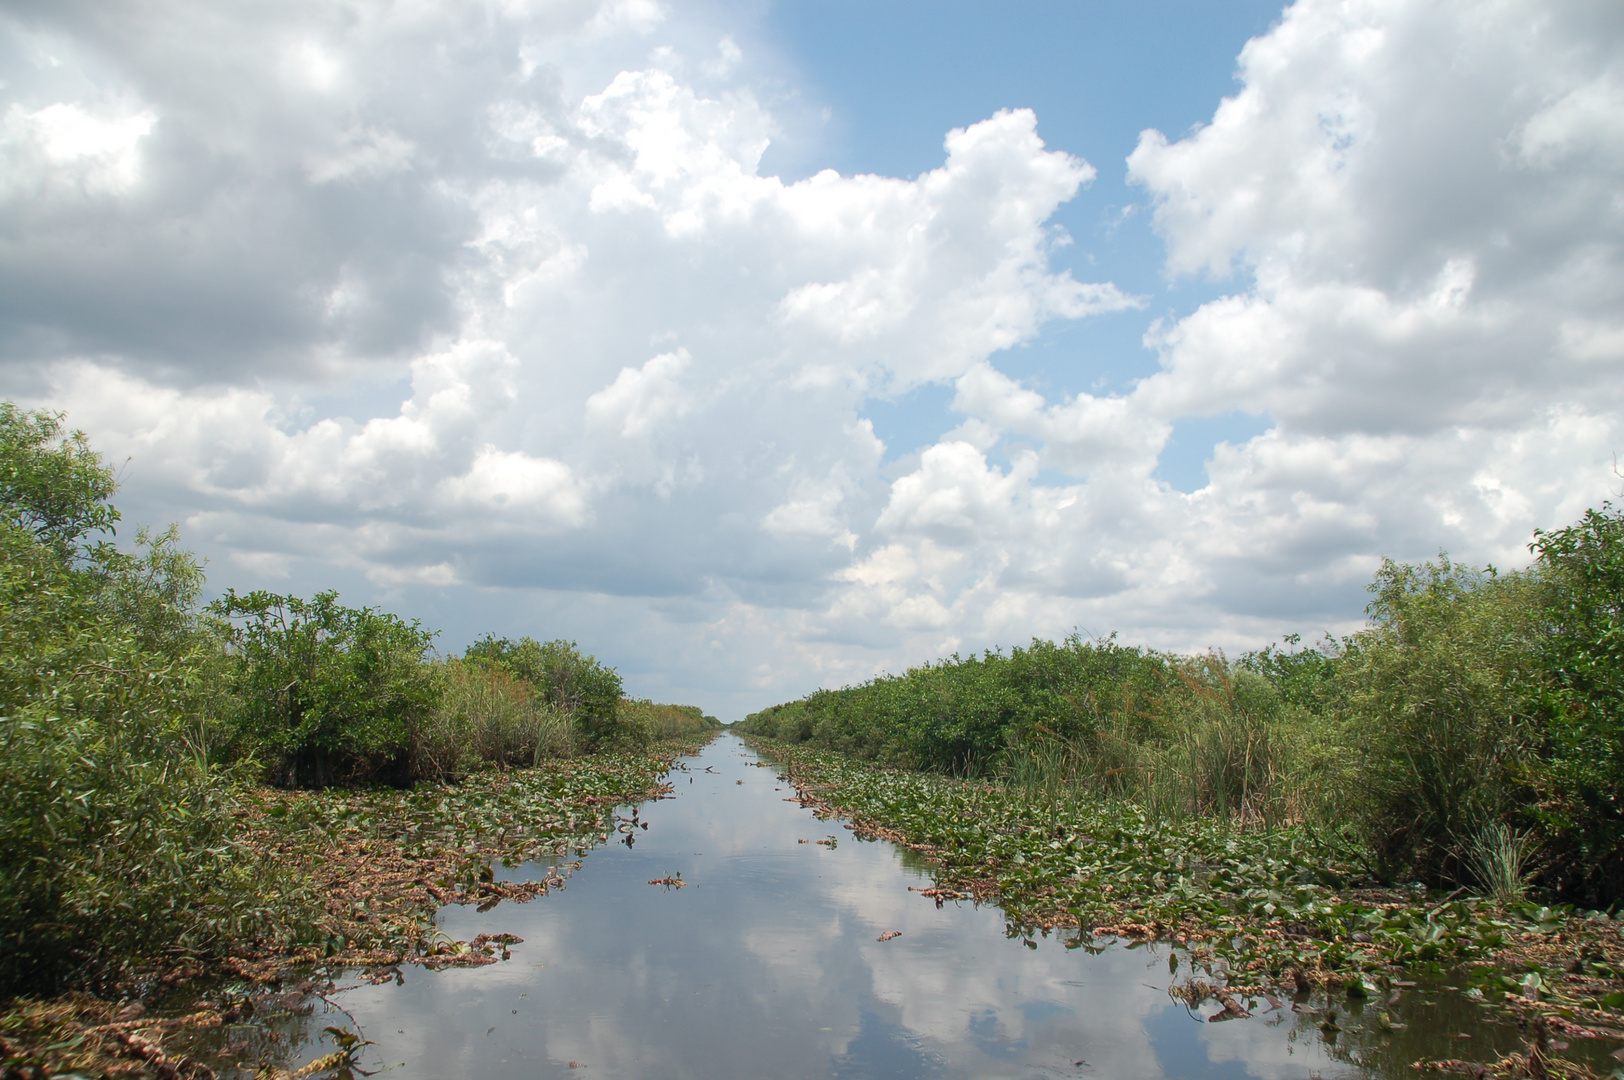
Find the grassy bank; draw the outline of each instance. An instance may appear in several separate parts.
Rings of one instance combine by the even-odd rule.
[[[1050,798],[1007,784],[878,766],[842,755],[751,739],[754,748],[781,767],[808,806],[845,819],[858,835],[892,839],[934,859],[932,898],[997,903],[1008,916],[1011,937],[1058,930],[1072,945],[1089,948],[1100,934],[1180,945],[1173,964],[1191,979],[1239,993],[1313,986],[1355,996],[1373,995],[1408,977],[1445,974],[1484,1002],[1552,1011],[1571,1022],[1617,1026],[1624,1017],[1624,923],[1601,913],[1523,903],[1504,905],[1477,896],[1383,887],[1325,836],[1301,825],[1258,826],[1216,816],[1169,821],[1124,800]]]

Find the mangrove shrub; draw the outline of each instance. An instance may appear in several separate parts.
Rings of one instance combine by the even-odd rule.
[[[1533,546],[1542,590],[1537,659],[1545,675],[1543,764],[1538,779],[1542,797],[1538,811],[1550,836],[1549,863],[1565,891],[1595,905],[1624,896],[1624,511],[1606,503],[1569,528],[1537,534]]]
[[[334,591],[320,592],[311,600],[260,591],[239,595],[230,589],[208,609],[230,623],[229,637],[236,691],[242,703],[237,725],[255,753],[263,756],[272,780],[285,785],[314,786],[369,781],[403,784],[412,782],[413,733],[428,723],[438,704],[442,686],[427,658],[433,634],[382,610],[341,606]]]
[[[280,917],[264,905],[259,862],[233,840],[230,788],[208,763],[206,714],[217,699],[219,643],[215,628],[195,614],[194,601],[203,577],[196,561],[175,546],[174,534],[139,535],[136,553],[120,552],[106,537],[119,515],[107,501],[115,489],[111,474],[78,433],[64,433],[58,415],[24,412],[0,405],[0,707],[0,992],[45,991],[68,985],[106,987],[137,967],[185,956],[215,954],[232,942],[273,932]]]

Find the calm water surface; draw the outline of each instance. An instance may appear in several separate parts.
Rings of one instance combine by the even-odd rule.
[[[406,968],[404,985],[362,985],[331,997],[376,1045],[365,1061],[393,1077],[592,1078],[1255,1077],[1414,1076],[1406,1066],[1421,1054],[1480,1057],[1516,1043],[1514,1030],[1486,1025],[1478,1011],[1459,999],[1407,1000],[1390,1008],[1409,1028],[1388,1037],[1340,1004],[1341,1043],[1328,1047],[1319,1034],[1320,1017],[1285,1008],[1214,1024],[1169,998],[1167,952],[1115,944],[1094,955],[1052,939],[1012,940],[997,908],[934,904],[908,889],[930,885],[920,861],[885,842],[859,842],[836,821],[819,822],[737,737],[725,733],[672,774],[676,798],[643,804],[634,846],[614,845],[590,853],[565,889],[525,905],[506,903],[485,914],[457,906],[441,913],[441,929],[462,940],[481,932],[513,932],[524,939],[507,962],[484,968],[433,972]],[[505,878],[543,877],[547,867],[535,864],[501,872]],[[649,879],[681,876],[683,889],[650,886]],[[317,1012],[311,1031],[344,1018]]]

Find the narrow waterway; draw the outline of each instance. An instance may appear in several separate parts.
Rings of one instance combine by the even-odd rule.
[[[676,797],[643,804],[631,839],[591,852],[564,890],[530,903],[444,910],[440,927],[455,938],[507,931],[523,938],[508,961],[482,969],[406,970],[403,983],[349,987],[331,998],[373,1042],[362,1062],[395,1078],[634,1078],[1201,1077],[1407,1076],[1418,1053],[1483,1057],[1494,1045],[1515,1046],[1515,1030],[1491,1025],[1459,998],[1386,1003],[1400,1028],[1389,1035],[1342,1006],[1340,1043],[1321,1038],[1325,1013],[1260,1005],[1254,1017],[1215,1024],[1168,997],[1168,953],[1115,943],[1094,954],[1053,939],[1012,939],[997,908],[935,904],[909,890],[930,885],[919,860],[885,842],[859,842],[836,821],[822,822],[793,801],[794,790],[733,736],[724,734],[672,773]],[[309,1021],[311,1033],[347,1018],[320,1010]],[[546,875],[546,865],[499,871],[506,878]],[[1452,1047],[1438,1040],[1465,1035],[1474,1040]],[[682,888],[648,884],[681,877]]]

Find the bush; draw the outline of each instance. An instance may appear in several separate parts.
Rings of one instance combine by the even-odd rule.
[[[368,608],[349,608],[338,604],[336,592],[320,592],[311,600],[259,591],[241,596],[230,590],[208,608],[220,618],[233,621],[229,639],[234,665],[234,684],[242,705],[237,726],[254,754],[261,756],[274,783],[311,787],[369,781],[403,785],[413,781],[413,735],[429,723],[441,699],[439,672],[425,660],[434,635],[391,614]]]
[[[71,985],[105,989],[133,968],[180,956],[217,954],[235,941],[275,932],[284,915],[267,909],[258,860],[234,842],[230,788],[209,764],[207,710],[217,698],[219,636],[192,608],[202,575],[196,561],[176,547],[173,533],[140,537],[140,553],[124,554],[96,535],[117,522],[111,475],[78,434],[63,434],[58,416],[22,413],[0,405],[0,842],[0,993],[45,992]]]
[[[957,656],[838,691],[820,690],[799,701],[776,706],[745,718],[744,731],[794,742],[808,742],[891,765],[969,775],[994,775],[1009,767],[1011,753],[1045,739],[1059,738],[1084,756],[1106,755],[1125,732],[1137,739],[1156,724],[1148,704],[1172,677],[1165,658],[1154,652],[1120,646],[1113,641],[1091,642],[1074,635],[1061,644],[1034,639],[1027,647],[962,659]]]
[[[1544,761],[1537,777],[1541,798],[1537,813],[1548,833],[1552,880],[1567,894],[1597,907],[1624,898],[1624,512],[1606,503],[1569,528],[1537,534],[1533,546],[1541,591],[1538,663],[1546,678],[1541,706],[1545,725]]]
[[[464,651],[464,662],[488,669],[497,669],[530,683],[543,702],[570,721],[577,740],[587,748],[644,741],[648,734],[621,720],[622,685],[618,673],[581,651],[574,641],[554,640],[543,644],[525,636],[516,641],[487,635]]]
[[[421,778],[456,779],[483,766],[522,767],[537,765],[543,758],[568,756],[574,751],[570,721],[532,690],[531,684],[500,668],[483,667],[453,660],[445,662],[441,669],[442,697],[433,717],[413,734],[413,774]]]
[[[1416,567],[1386,561],[1372,584],[1371,627],[1350,639],[1339,675],[1347,684],[1349,718],[1361,751],[1359,823],[1382,876],[1405,875],[1436,884],[1474,880],[1466,856],[1477,835],[1489,825],[1516,821],[1529,801],[1528,779],[1538,736],[1532,724],[1534,632],[1532,583],[1526,578],[1474,571],[1443,558]]]

